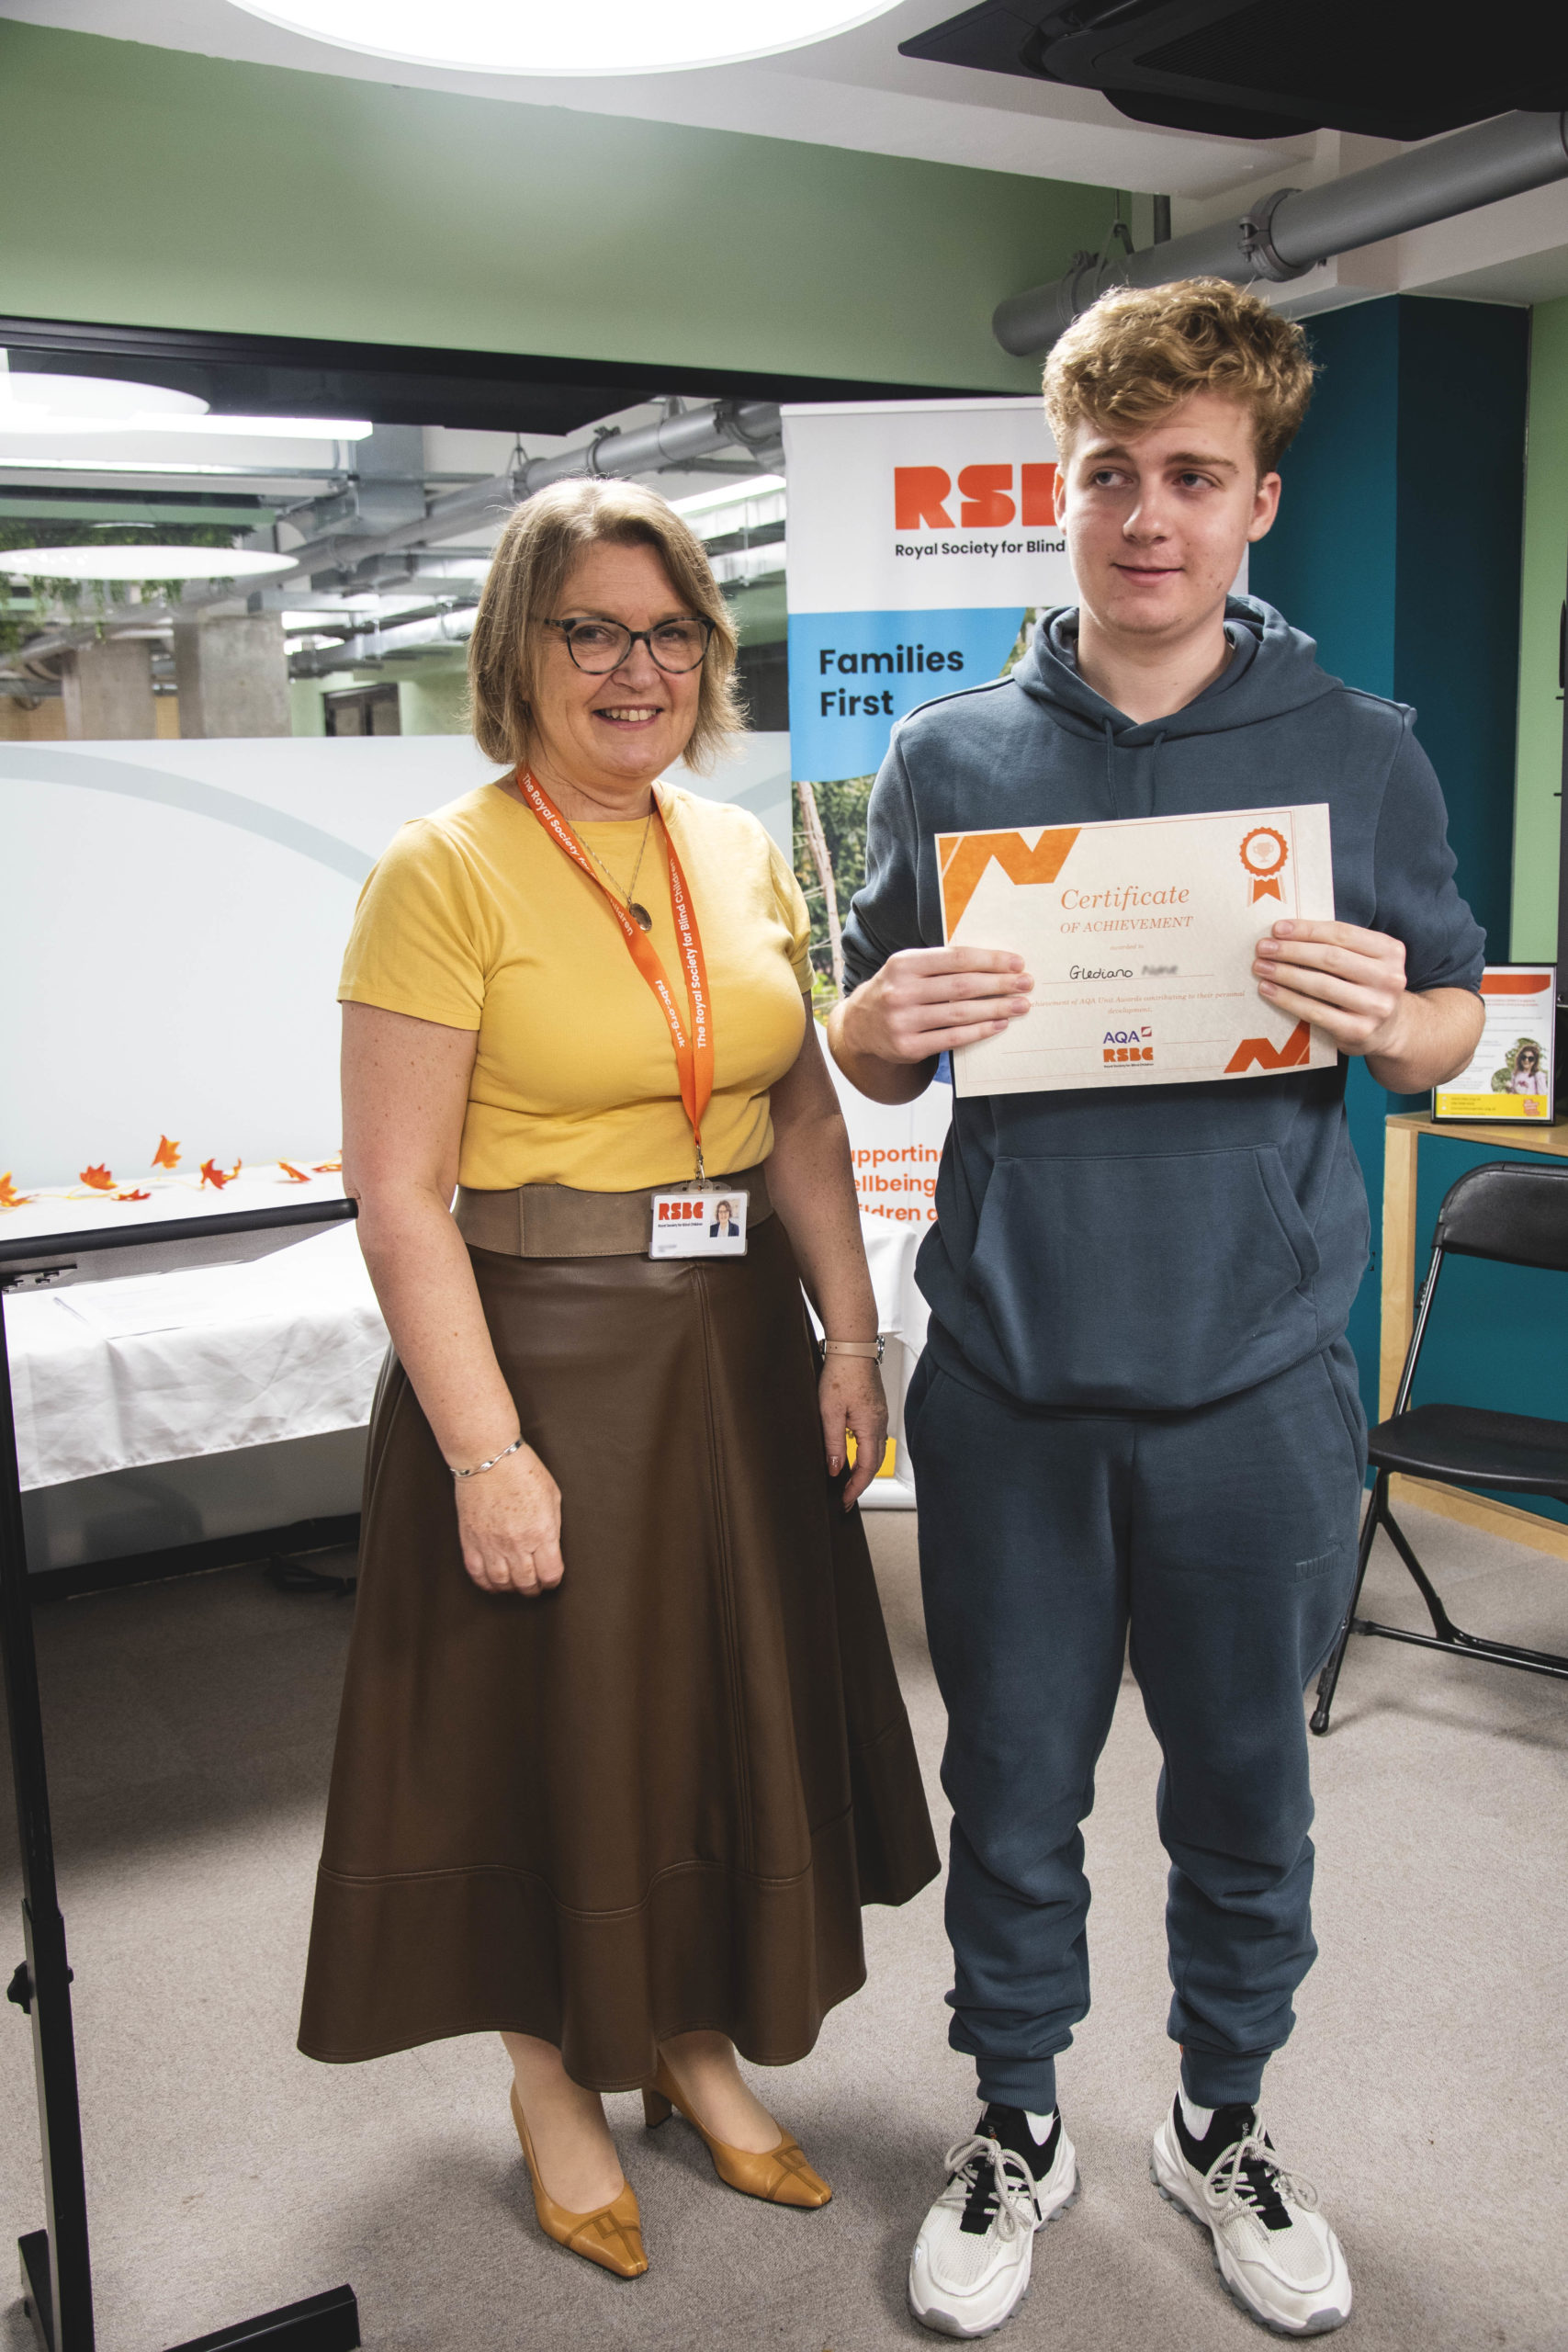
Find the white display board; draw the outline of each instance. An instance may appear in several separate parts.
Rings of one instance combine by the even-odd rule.
[[[107,1167],[122,1183],[147,1172],[161,1136],[178,1140],[185,1163],[325,1159],[339,1145],[337,974],[360,883],[399,824],[452,800],[497,774],[467,737],[425,737],[0,744],[0,868],[7,876],[0,977],[8,1011],[8,1047],[0,1091],[0,1164],[19,1189],[72,1182],[85,1167]],[[749,807],[788,852],[790,819],[788,737],[752,734],[711,778],[672,772],[687,789]]]

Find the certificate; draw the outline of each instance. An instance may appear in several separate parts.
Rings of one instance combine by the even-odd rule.
[[[953,1052],[954,1089],[962,1096],[1242,1079],[1333,1066],[1337,1051],[1325,1033],[1267,1004],[1251,972],[1258,941],[1279,917],[1334,920],[1329,808],[1321,804],[1066,826],[937,834],[945,943],[1018,952],[1034,982],[1031,1010],[998,1035]]]

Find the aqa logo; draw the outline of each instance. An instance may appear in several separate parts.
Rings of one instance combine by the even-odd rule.
[[[1112,1031],[1105,1033],[1102,1044],[1104,1064],[1136,1063],[1152,1063],[1155,1057],[1153,1044],[1140,1041],[1152,1039],[1152,1028],[1145,1026],[1139,1030]]]
[[[1055,526],[1054,491],[1057,469],[1055,463],[1025,463],[1016,469],[1021,478],[1015,495],[1013,465],[987,462],[963,467],[957,474],[957,525],[963,528],[1002,529],[1017,522],[1027,526]],[[953,528],[954,518],[949,508],[954,486],[949,471],[940,467],[897,467],[894,473],[896,527],[898,532]]]

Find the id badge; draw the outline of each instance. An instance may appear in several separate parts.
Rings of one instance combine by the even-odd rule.
[[[653,1193],[651,1235],[649,1254],[652,1259],[738,1257],[745,1254],[749,1193],[744,1188],[712,1186],[701,1190],[684,1189]]]

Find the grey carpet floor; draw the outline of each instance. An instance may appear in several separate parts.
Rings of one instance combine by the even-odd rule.
[[[348,2278],[358,2290],[367,2346],[593,2352],[606,2346],[863,2352],[926,2342],[903,2303],[907,2252],[948,2143],[973,2122],[970,2069],[944,2045],[947,1958],[936,1887],[901,1912],[867,1913],[868,1988],[830,2018],[810,2060],[760,2085],[838,2191],[818,2215],[766,2209],[722,2189],[683,2124],[645,2136],[633,2098],[609,2103],[627,2172],[640,2194],[653,2269],[637,2283],[614,2282],[541,2239],[510,2123],[500,2045],[468,2040],[351,2069],[311,2065],[292,2046],[347,1606],[278,1593],[245,1569],[45,1608],[38,1620],[63,1903],[71,1941],[99,2319],[103,2352],[151,2352]],[[1350,2338],[1367,2352],[1558,2352],[1568,2345],[1568,2237],[1562,2128],[1568,2038],[1568,1901],[1562,1863],[1568,1691],[1548,1681],[1360,1640],[1352,1649],[1330,1738],[1315,1746],[1320,1962],[1302,1992],[1297,2035],[1269,2072],[1269,2117],[1287,2160],[1316,2181],[1347,2245],[1358,2297]],[[1264,2340],[1218,2290],[1204,2234],[1156,2198],[1146,2177],[1146,2140],[1173,2090],[1162,1936],[1163,1863],[1152,1819],[1156,1755],[1132,1682],[1123,1689],[1089,1829],[1095,2005],[1060,2077],[1087,2186],[1080,2204],[1037,2243],[1033,2289],[1006,2340],[1055,2352],[1239,2352]],[[1568,1647],[1568,1569],[1548,1558],[1413,1511],[1410,1526],[1463,1621],[1519,1642]],[[921,1634],[911,1519],[885,1513],[869,1521],[897,1655],[936,1807],[942,1717]],[[41,2222],[28,2031],[18,2011],[0,2018],[0,2240]],[[1416,1623],[1408,1579],[1382,1545],[1370,1585],[1378,1613]],[[11,1820],[5,1818],[0,1915],[19,1949]],[[32,2344],[16,2299],[0,2314],[5,2352]]]

